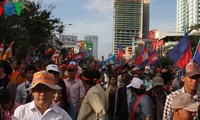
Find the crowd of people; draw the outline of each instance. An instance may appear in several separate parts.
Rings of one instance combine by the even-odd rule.
[[[198,90],[200,74],[200,69],[199,65],[193,62],[187,63],[183,69],[181,75],[178,74],[179,70],[175,67],[156,67],[147,65],[142,69],[132,63],[133,64],[128,64],[118,65],[113,63],[107,64],[103,62],[100,63],[95,60],[88,61],[87,63],[79,64],[73,61],[67,63],[63,63],[58,65],[52,62],[49,63],[40,67],[36,64],[32,64],[23,62],[19,63],[14,62],[10,62],[6,60],[0,60],[0,120],[196,120],[200,119],[200,115],[198,113],[200,98],[200,94]]]

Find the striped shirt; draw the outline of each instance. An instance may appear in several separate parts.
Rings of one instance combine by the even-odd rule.
[[[177,95],[182,92],[182,93],[186,93],[185,92],[184,88],[182,88],[173,92],[167,96],[164,108],[163,119],[164,120],[172,120],[173,114],[172,104],[173,98]],[[196,101],[200,101],[200,95],[197,91],[196,93],[193,97]],[[195,115],[194,120],[198,120],[197,113],[196,116]]]

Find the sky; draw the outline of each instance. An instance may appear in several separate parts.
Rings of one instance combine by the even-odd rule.
[[[109,53],[112,53],[112,49],[113,29],[113,8],[114,0],[43,0],[42,5],[44,8],[51,4],[55,4],[55,9],[53,9],[53,13],[52,13],[54,18],[60,18],[60,19],[65,25],[65,30],[63,34],[68,35],[74,35],[78,36],[78,40],[84,40],[84,36],[87,35],[97,35],[98,37],[98,56],[99,60],[103,55],[106,59],[107,58]],[[168,31],[175,31],[176,27],[176,0],[151,0],[150,7],[150,30],[152,29],[156,29]]]

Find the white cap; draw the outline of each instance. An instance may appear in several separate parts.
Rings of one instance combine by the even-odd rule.
[[[126,86],[128,87],[126,88],[132,87],[138,89],[140,89],[141,85],[145,84],[144,83],[144,81],[138,78],[133,78],[130,84]]]
[[[137,67],[135,67],[131,70],[136,71],[140,70],[139,67],[135,66]]]
[[[150,66],[146,65],[148,66],[145,66],[145,70],[146,69],[150,70]]]
[[[61,72],[58,70],[58,66],[55,64],[50,64],[46,67],[46,71],[50,71]]]

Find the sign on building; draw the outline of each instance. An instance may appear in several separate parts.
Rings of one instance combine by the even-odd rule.
[[[78,40],[77,36],[69,35],[60,35],[59,38],[60,41],[65,44],[72,45],[76,45],[77,43],[77,38]]]

